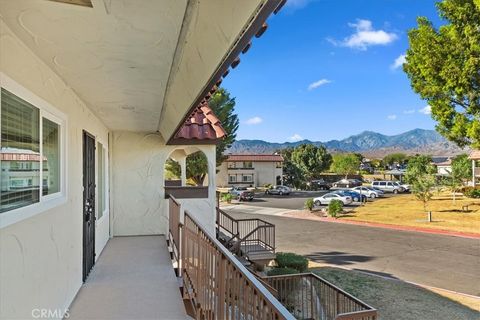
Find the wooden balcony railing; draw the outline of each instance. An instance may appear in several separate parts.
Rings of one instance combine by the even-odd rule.
[[[180,271],[179,267],[180,259],[180,230],[181,226],[180,221],[180,215],[181,207],[178,201],[171,195],[169,198],[169,222],[168,243],[171,249],[172,257],[173,262],[174,260],[174,267],[178,277],[180,275],[179,272]]]
[[[184,288],[183,293],[192,303],[196,319],[267,319],[271,320],[282,319],[295,319],[275,297],[215,238],[211,237],[189,213],[185,212],[184,224],[181,228],[181,265]]]
[[[284,275],[267,277],[263,279],[272,286],[277,292],[277,299],[298,319],[344,320],[373,320],[377,319],[377,310],[354,297],[341,289],[312,273],[303,273],[305,274]]]

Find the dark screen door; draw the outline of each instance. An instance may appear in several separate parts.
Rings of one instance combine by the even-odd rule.
[[[95,138],[84,130],[83,135],[83,216],[83,282],[86,279],[95,262],[95,183]]]

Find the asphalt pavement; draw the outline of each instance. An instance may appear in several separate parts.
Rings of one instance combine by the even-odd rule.
[[[304,255],[313,261],[334,266],[346,267],[384,276],[473,295],[480,296],[480,240],[405,231],[401,231],[363,226],[306,220],[282,217],[277,215],[244,214],[236,212],[230,212],[235,217],[260,217],[276,225],[276,242],[277,252],[283,251],[292,252]],[[298,209],[303,206],[304,197],[281,197],[259,197],[251,204],[257,206],[265,205],[263,211],[273,204],[278,206],[282,205],[286,209]]]

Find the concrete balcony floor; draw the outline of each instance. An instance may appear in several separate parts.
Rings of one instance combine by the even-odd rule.
[[[186,315],[185,308],[180,293],[177,280],[174,274],[164,236],[139,236],[137,237],[115,237],[108,242],[92,271],[71,305],[69,320],[80,320],[93,319],[97,320],[110,319],[136,319],[140,320],[153,319],[191,319]]]

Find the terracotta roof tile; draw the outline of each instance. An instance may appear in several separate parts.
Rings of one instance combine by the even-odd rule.
[[[473,150],[470,155],[469,158],[469,159],[476,160],[480,160],[480,150]]]
[[[221,139],[227,134],[223,128],[219,119],[214,114],[206,102],[204,104],[196,108],[193,113],[189,116],[185,122],[175,135],[173,139],[190,140],[194,139],[199,140],[216,140]]]
[[[264,154],[244,154],[240,155],[228,155],[227,162],[242,161],[266,162],[283,162],[284,160],[282,156],[280,155],[272,154],[274,155]]]

